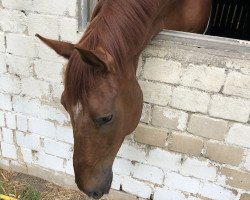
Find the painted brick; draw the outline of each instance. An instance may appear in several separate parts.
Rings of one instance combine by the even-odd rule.
[[[5,43],[5,36],[3,32],[0,32],[0,52],[5,52],[6,48]]]
[[[0,109],[11,111],[12,109],[12,107],[11,96],[7,94],[4,94],[0,93]]]
[[[161,185],[163,182],[164,178],[164,174],[162,170],[158,168],[151,166],[137,163],[135,166],[133,177],[142,180],[149,181],[149,182]]]
[[[120,190],[120,187],[122,182],[122,178],[119,176],[115,174],[113,174],[113,179],[112,183],[111,188],[116,190]],[[121,200],[123,200],[122,198]]]
[[[211,103],[211,107],[209,111],[209,114],[214,117],[217,117],[225,119],[233,120],[241,122],[247,122],[249,118],[250,110],[249,102],[242,99],[238,99],[234,98],[226,97],[219,95],[214,95],[212,98]]]
[[[144,67],[144,77],[145,79],[159,81],[167,83],[176,84],[180,82],[180,77],[182,73],[181,63],[175,61],[169,60],[165,60],[157,58],[147,58]]]
[[[203,148],[203,142],[201,139],[188,135],[181,133],[177,133],[175,132],[171,134],[170,135],[168,138],[168,142],[167,140],[169,150],[178,152],[183,153],[194,156],[198,156],[200,155]]]
[[[182,165],[180,171],[180,173],[186,176],[192,176],[197,178],[206,180],[215,181],[216,177],[216,173],[217,171],[215,166],[210,165],[208,161],[202,161],[195,158],[187,158]]]
[[[187,125],[188,114],[182,111],[180,111],[173,109],[165,107],[164,108],[162,107],[155,106],[153,107],[152,118],[152,123],[153,125],[169,129],[180,130],[185,130]]]
[[[0,162],[0,168],[5,170],[9,170],[10,168],[10,163],[9,165],[10,162],[8,158],[8,160],[6,159],[2,159],[1,157]]]
[[[63,84],[53,83],[50,85],[52,86],[52,90],[51,95],[52,93],[53,98],[60,99],[61,99],[62,91],[63,93],[64,88]]]
[[[1,18],[0,25],[0,29],[5,32],[19,33],[23,33],[26,31],[27,27],[27,18],[25,14],[21,12],[15,10],[1,9],[0,12],[0,20]]]
[[[26,58],[24,58],[8,54],[7,57],[7,59],[8,69],[11,74],[14,74],[23,77],[28,77],[32,75],[32,69],[31,67],[32,63],[30,59]]]
[[[34,79],[35,78],[23,78],[21,82],[21,86],[22,94],[35,98],[39,98],[40,99],[48,96],[50,91],[49,84],[47,82]]]
[[[34,57],[36,56],[35,45],[33,37],[25,36],[26,35],[12,34],[8,34],[6,35],[7,45],[7,52],[15,55],[27,57]]]
[[[7,68],[6,65],[7,67],[6,62],[6,55],[5,54],[1,54],[0,52],[0,73],[6,73],[7,72]]]
[[[34,36],[36,33],[40,34],[45,37],[47,37],[51,39],[58,39],[59,37],[59,20],[57,16],[44,15],[38,14],[34,14],[32,13],[28,15],[28,32],[30,36]],[[57,2],[56,6],[60,5]]]
[[[14,114],[10,113],[5,113],[6,125],[8,128],[12,129],[16,129],[16,119]]]
[[[227,137],[226,140],[227,143],[241,146],[245,147],[250,148],[250,142],[249,144],[250,138],[250,127],[245,125],[239,124],[234,124],[230,129]]]
[[[168,173],[167,174],[164,183],[168,188],[174,189],[176,190],[188,192],[194,194],[198,193],[198,192],[200,189],[201,184],[199,180],[193,178],[187,177],[185,177],[179,174],[172,172]]]
[[[71,159],[67,160],[67,161],[64,167],[65,167],[65,172],[70,175],[74,176],[75,175],[73,165],[73,159]]]
[[[26,148],[32,150],[39,151],[41,149],[41,145],[40,138],[38,135],[32,134],[26,134],[22,132],[16,131],[16,140],[18,145],[22,148]]]
[[[78,33],[77,35],[78,29],[78,23],[77,19],[67,18],[61,18],[59,24],[60,22],[60,36],[61,40],[70,42],[77,43],[78,41]]]
[[[233,187],[242,189],[246,190],[250,190],[250,174],[248,173],[242,172],[237,170],[231,169],[224,167],[220,170],[220,172],[221,174],[227,177],[231,177],[227,179],[226,180],[226,184]]]
[[[61,0],[59,4],[57,0],[52,0],[48,2],[49,1],[43,0],[34,0],[34,8],[33,6],[34,11],[41,13],[43,13],[55,15],[68,15],[74,17],[76,14],[76,8],[77,4],[76,0],[73,0],[70,2],[66,0]]]
[[[144,100],[146,102],[155,104],[165,106],[169,103],[170,103],[172,91],[172,88],[169,86],[163,84],[157,83],[148,82],[144,81],[139,81],[139,83],[141,87],[143,92]]]
[[[159,129],[149,126],[141,124],[136,128],[135,133],[135,137],[134,135],[135,141],[142,143],[151,145],[160,147],[164,147],[166,143],[166,140],[168,136],[168,132],[167,132],[163,130]]]
[[[113,165],[113,169],[112,167],[114,173],[117,174],[121,175],[130,176],[133,171],[134,166],[133,165],[131,162],[131,161],[126,160],[122,158],[116,158]]]
[[[150,122],[151,114],[151,109],[152,111],[151,106],[150,104],[143,103],[143,107],[140,121],[145,123],[149,123]]]
[[[227,131],[227,122],[222,120],[210,118],[210,117],[199,115],[192,115],[188,126],[188,131],[193,134],[199,136],[211,139],[220,140],[224,140],[225,135]]]
[[[29,10],[29,11],[33,10],[32,1],[33,0],[2,0],[2,3],[3,7],[10,9],[21,10]]]
[[[21,148],[21,152],[22,156],[24,162],[28,164],[33,164],[34,161],[33,160],[32,150],[25,148]]]
[[[181,161],[181,155],[174,154],[164,150],[156,148],[157,149],[150,150],[148,154],[147,163],[150,165],[158,167],[163,169],[166,170],[178,171],[180,169]]]
[[[43,111],[41,114],[45,120],[46,119],[54,120],[60,123],[68,122],[68,123],[70,122],[69,115],[62,107],[58,108],[51,106],[47,105],[43,105],[42,107],[42,111]]]
[[[55,156],[57,156],[63,158],[68,158],[66,159],[72,158],[73,150],[72,145],[67,144],[62,142],[57,142],[57,141],[45,138],[44,143],[45,154],[46,153]]]
[[[15,145],[8,144],[3,142],[1,142],[2,156],[6,158],[13,159],[17,159],[17,156],[16,149]]]
[[[13,137],[13,131],[10,129],[6,128],[2,128],[3,143],[4,141],[5,143],[13,145],[14,142]]]
[[[123,143],[117,155],[120,157],[140,162],[145,162],[146,158],[146,152],[142,148],[135,144],[131,145],[133,144],[127,143]]]
[[[60,141],[72,144],[74,143],[73,132],[72,127],[60,126],[59,125],[56,129],[56,139]]]
[[[40,152],[36,154],[35,157],[36,158],[34,162],[35,164],[45,168],[54,170],[59,171],[64,171],[63,164],[64,160],[61,158],[56,157],[51,155],[46,154],[42,152]]]
[[[240,196],[240,200],[250,200],[250,194],[245,194],[247,193],[243,194]]]
[[[17,125],[17,130],[25,132],[27,132],[28,128],[28,124],[27,119],[25,116],[21,115],[16,115]]]
[[[200,89],[207,91],[219,92],[224,82],[225,78],[225,69],[202,65],[199,66],[197,65],[190,64],[184,71],[181,80],[181,84],[185,86],[192,87]]]
[[[231,200],[235,200],[237,195],[236,193],[230,190],[214,184],[212,183],[205,183],[202,188],[201,191],[201,195],[205,197],[207,197],[211,199],[218,200],[226,200],[224,199]]]
[[[249,151],[246,156],[245,165],[244,165],[247,170],[250,171],[250,151]]]
[[[210,99],[210,96],[206,93],[198,91],[186,89],[186,88],[179,87],[174,89],[173,94],[171,105],[176,108],[185,110],[193,112],[198,112],[205,113],[207,112]]]
[[[155,191],[153,200],[178,200],[176,199],[181,200],[185,200],[186,198],[184,194],[179,191],[176,191],[165,188],[161,188],[157,187]]]
[[[124,191],[135,195],[139,197],[145,198],[149,198],[152,192],[152,188],[149,185],[142,182],[140,182],[134,179],[127,177],[123,180],[122,188]]]
[[[233,95],[250,99],[250,75],[244,75],[238,72],[233,72],[229,73],[227,78],[223,92],[224,94]]]
[[[39,135],[51,138],[54,138],[55,136],[56,129],[53,123],[48,121],[40,120],[41,119],[30,118],[28,122],[29,131],[33,133],[39,134]]]
[[[244,149],[238,147],[221,144],[209,142],[206,142],[205,144],[206,150],[205,157],[209,158],[210,160],[214,160],[214,161],[227,164],[232,165],[238,166],[241,162],[243,158],[244,153]]]
[[[20,82],[19,78],[18,78],[15,76],[7,74],[0,74],[0,90],[1,90],[8,93],[19,94],[20,92]]]
[[[50,62],[42,60],[36,60],[34,64],[34,69],[36,76],[40,79],[48,81],[48,82],[57,83],[57,84],[60,83],[63,85],[63,66],[64,68],[63,64],[60,63]]]
[[[4,112],[0,111],[0,127],[4,127],[5,125],[5,119]]]

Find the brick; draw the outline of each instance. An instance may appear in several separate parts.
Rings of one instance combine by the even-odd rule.
[[[5,143],[3,142],[1,142],[2,156],[6,158],[15,159],[17,159],[16,147],[14,145]]]
[[[227,122],[222,120],[210,118],[210,117],[199,115],[192,115],[188,125],[188,131],[193,134],[199,136],[211,139],[220,140],[224,140],[225,135],[227,131]]]
[[[111,200],[137,200],[137,197],[130,194],[125,193],[120,191],[110,191],[109,196],[108,194],[108,199]]]
[[[53,83],[50,85],[52,86],[52,90],[51,95],[52,93],[53,98],[59,99],[60,101],[62,93],[64,89],[64,85],[63,84]]]
[[[17,125],[17,130],[25,132],[27,132],[28,128],[28,124],[27,119],[25,116],[21,115],[16,115]]]
[[[152,183],[161,185],[163,183],[164,175],[163,171],[161,169],[151,166],[137,163],[134,170],[133,177],[139,179],[139,180],[143,180],[148,181]]]
[[[20,92],[20,81],[18,77],[14,76],[7,74],[0,74],[0,90],[1,90],[8,93],[19,94]]]
[[[181,161],[181,155],[174,154],[164,150],[156,148],[157,149],[151,150],[149,151],[147,160],[147,164],[161,168],[164,170],[168,170],[177,171],[180,169]]]
[[[186,176],[192,176],[197,178],[211,181],[215,181],[216,177],[216,171],[217,173],[216,167],[212,166],[208,161],[205,161],[199,160],[195,158],[187,158],[182,165],[180,171],[180,173]]]
[[[228,189],[222,187],[214,184],[212,183],[205,183],[202,188],[200,193],[205,197],[207,197],[211,199],[220,200],[226,200],[224,199],[231,200],[235,200],[237,195],[237,193]]]
[[[121,175],[130,176],[133,171],[134,166],[133,165],[131,162],[131,161],[126,160],[122,158],[116,158],[113,165],[113,169],[112,167],[114,173],[117,174]]]
[[[55,136],[56,129],[53,123],[48,121],[32,118],[28,121],[29,132],[35,133],[39,135],[51,138],[54,138]]]
[[[56,129],[56,139],[60,141],[72,144],[74,143],[73,132],[72,127],[60,126],[59,125]]]
[[[27,168],[25,164],[18,162],[20,161],[11,160],[10,163],[10,170],[17,173],[21,173],[23,174],[27,173]]]
[[[250,75],[244,75],[238,72],[232,72],[228,74],[223,92],[225,94],[231,95],[235,95],[241,97],[250,99]]]
[[[7,61],[9,72],[9,73],[23,77],[28,77],[32,75],[32,69],[31,67],[32,63],[30,59],[26,58],[24,58],[8,54],[7,57]]]
[[[209,113],[211,116],[216,117],[242,122],[247,122],[249,118],[250,110],[249,102],[242,99],[238,99],[229,97],[225,97],[220,95],[214,95],[213,97],[212,95],[211,105],[211,109],[210,107]]]
[[[169,188],[177,190],[182,191],[188,192],[194,194],[198,193],[198,192],[200,189],[200,184],[201,184],[199,180],[193,178],[187,177],[185,177],[179,174],[172,172],[168,173],[167,172],[166,177],[164,183],[164,185],[168,187]]]
[[[8,34],[6,35],[7,47],[7,52],[15,55],[27,57],[34,57],[36,56],[35,45],[33,37],[25,36],[26,35],[12,34]]]
[[[76,16],[76,6],[78,5],[76,1],[77,0],[74,0],[70,2],[66,0],[61,0],[59,4],[57,0],[52,0],[48,2],[49,1],[43,0],[34,0],[34,8],[33,6],[34,11],[41,13],[43,13],[55,15],[68,15],[73,17]]]
[[[40,138],[38,135],[32,134],[26,134],[22,132],[17,131],[16,134],[16,140],[18,145],[22,148],[26,148],[32,150],[39,151],[41,149],[41,145]]]
[[[169,86],[163,84],[157,83],[148,82],[144,81],[139,81],[139,83],[142,89],[145,102],[165,106],[170,103],[172,91],[172,88]]]
[[[33,159],[32,150],[25,148],[21,148],[21,152],[22,156],[24,162],[28,164],[33,164]]]
[[[4,141],[5,143],[13,145],[14,142],[13,137],[13,131],[10,129],[6,128],[2,128],[3,143]]]
[[[72,156],[73,152],[73,148],[72,145],[67,144],[62,142],[57,142],[57,141],[45,138],[44,143],[45,154],[46,153],[55,156],[61,157],[62,158],[66,158],[68,159],[74,157]]]
[[[77,33],[78,29],[78,23],[77,19],[67,18],[61,18],[59,24],[60,22],[60,36],[61,40],[70,42],[77,43],[78,41],[78,37]]]
[[[150,104],[143,103],[143,107],[140,121],[145,123],[149,123],[150,122],[151,114],[151,109],[152,111],[151,106]]]
[[[176,130],[180,130],[184,131],[186,128],[187,124],[188,114],[182,111],[180,111],[166,107],[163,108],[163,107],[154,106],[153,108],[152,117],[152,124],[156,126],[158,126],[164,128]]]
[[[17,0],[19,1],[15,0],[2,0],[2,4],[4,8],[19,10],[26,10],[30,11],[33,10],[32,1],[33,0]]]
[[[122,178],[119,176],[115,174],[113,174],[113,179],[112,183],[111,188],[116,190],[120,190],[121,185],[122,181]]]
[[[207,112],[210,99],[210,96],[206,93],[198,91],[186,89],[186,88],[179,87],[174,89],[172,98],[171,105],[176,108],[185,110],[193,112],[198,112],[205,113]]]
[[[0,111],[0,127],[5,127],[5,119],[4,112]],[[0,133],[0,135],[1,135],[1,134]]]
[[[203,65],[195,65],[191,64],[186,68],[188,69],[185,69],[181,78],[181,84],[185,86],[192,87],[200,89],[207,91],[219,92],[224,82],[225,78],[225,69],[219,68]]]
[[[2,74],[7,72],[7,68],[6,65],[7,67],[6,60],[6,56],[4,54],[0,54],[0,73],[2,73]]]
[[[6,125],[8,128],[12,129],[16,129],[16,119],[14,114],[10,113],[5,113]]]
[[[69,159],[69,161],[68,159],[65,165],[64,164],[65,172],[68,174],[74,176],[75,175],[73,165],[73,159]]]
[[[233,125],[230,129],[227,137],[226,140],[227,143],[241,146],[245,147],[250,148],[250,142],[249,144],[250,138],[250,127],[240,124],[233,124]]]
[[[69,123],[70,121],[68,113],[64,110],[62,107],[58,108],[52,106],[46,105],[42,105],[42,110],[41,115],[44,119],[48,119],[58,121],[56,122],[62,123],[66,122]],[[62,112],[62,108],[63,110]]]
[[[35,158],[34,164],[38,165],[47,169],[49,169],[57,171],[62,171],[62,172],[64,171],[63,164],[64,160],[61,158],[60,158],[50,155],[40,152],[35,155],[36,160]]]
[[[233,187],[243,189],[249,191],[250,189],[250,174],[245,172],[242,172],[237,170],[231,169],[224,167],[220,170],[220,172],[221,174],[227,177],[230,177],[226,180],[226,184]]]
[[[0,52],[5,52],[6,48],[5,43],[5,36],[3,32],[0,32]]]
[[[21,12],[15,10],[1,9],[0,12],[0,20],[1,18],[0,25],[0,29],[5,32],[19,33],[23,33],[26,31],[27,27],[27,18],[25,14]]]
[[[189,135],[186,135],[182,133],[177,133],[173,132],[169,137],[167,143],[168,141],[168,148],[169,150],[178,152],[194,156],[199,156],[201,153],[202,148],[203,150],[203,142],[202,140]]]
[[[164,131],[165,130],[158,129],[153,127],[140,124],[136,129],[135,132],[135,141],[145,144],[147,144],[160,147],[165,147],[167,136],[168,138],[168,132]]]
[[[182,200],[186,199],[184,194],[179,191],[176,191],[165,188],[161,188],[157,187],[154,194],[154,200],[166,200],[166,196],[169,200]]]
[[[34,64],[34,70],[37,77],[38,78],[42,80],[45,80],[49,82],[56,83],[58,84],[59,83],[63,85],[63,64],[59,63],[51,62],[43,60],[36,60]]]
[[[37,80],[33,78],[23,78],[21,82],[21,88],[22,94],[35,98],[40,98],[38,99],[44,98],[49,96],[50,89],[49,87],[49,83],[48,83],[44,81]]]
[[[144,149],[139,146],[135,144],[127,143],[123,143],[117,155],[120,157],[134,161],[136,161],[144,163],[146,159],[146,153]]]
[[[0,93],[0,109],[5,110],[11,111],[12,109],[12,107],[11,96],[7,94],[4,94]]]
[[[182,73],[181,63],[174,61],[170,60],[166,60],[158,58],[147,58],[144,67],[144,78],[150,80],[165,82],[165,83],[178,84],[180,81],[180,77]]]
[[[250,151],[249,151],[246,156],[245,164],[244,165],[247,170],[250,171]]]
[[[235,166],[238,166],[241,162],[243,158],[244,153],[244,149],[238,147],[227,145],[209,142],[206,142],[205,144],[206,150],[205,157],[209,158],[211,160],[218,162]]]
[[[240,200],[250,200],[250,194],[245,194],[247,193],[243,194],[240,196]]]
[[[145,198],[149,198],[152,192],[152,188],[147,184],[128,177],[125,177],[123,181],[122,188],[124,191],[135,195],[139,197]]]
[[[30,36],[34,36],[36,33],[40,34],[45,37],[47,37],[51,39],[58,39],[59,37],[59,20],[57,16],[44,15],[40,14],[34,14],[32,13],[28,15],[28,32]],[[58,6],[58,3],[54,5]]]
[[[8,163],[10,163],[9,159],[7,160],[6,160],[2,158],[0,160],[0,168],[4,170],[7,170],[7,172],[10,168],[10,164]]]

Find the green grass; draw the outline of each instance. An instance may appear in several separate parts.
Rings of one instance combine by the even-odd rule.
[[[27,187],[22,193],[20,198],[18,199],[23,200],[39,200],[40,198],[40,193],[36,190],[30,187]]]

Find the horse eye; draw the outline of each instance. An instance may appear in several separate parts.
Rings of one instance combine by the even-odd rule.
[[[112,118],[113,120],[113,115],[108,115],[110,116],[107,116],[95,119],[96,124],[100,126],[103,125],[107,124],[107,123],[111,122]]]

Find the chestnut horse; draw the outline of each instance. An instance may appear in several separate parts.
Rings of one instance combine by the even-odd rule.
[[[65,74],[65,85],[61,100],[62,104],[70,115],[74,136],[74,154],[73,159],[76,183],[80,189],[89,196],[97,199],[109,192],[112,181],[112,165],[118,151],[126,135],[130,134],[135,129],[139,122],[141,114],[143,102],[143,97],[141,89],[136,78],[136,72],[139,55],[151,39],[162,29],[169,29],[192,32],[201,33],[205,30],[210,13],[211,5],[211,0],[99,0],[93,13],[92,18],[88,27],[79,43],[75,44],[52,40],[37,35],[40,39],[59,54],[69,60]]]

